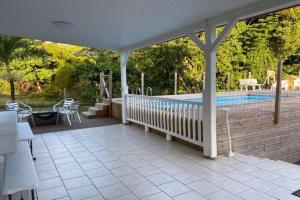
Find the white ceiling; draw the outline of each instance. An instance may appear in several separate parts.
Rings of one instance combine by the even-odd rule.
[[[2,0],[0,3],[0,34],[5,34],[65,43],[83,45],[93,47],[113,50],[117,50],[129,48],[138,48],[182,35],[182,30],[186,27],[190,27],[199,25],[199,30],[201,27],[201,23],[208,19],[219,19],[220,24],[225,17],[234,13],[240,17],[247,17],[247,14],[253,15],[261,9],[268,11],[268,7],[276,9],[298,4],[300,0],[19,0]],[[68,21],[75,25],[71,30],[61,30],[53,25],[52,21]]]

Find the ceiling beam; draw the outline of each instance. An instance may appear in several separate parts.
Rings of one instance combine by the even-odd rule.
[[[209,24],[216,26],[221,26],[227,24],[230,20],[235,19],[239,21],[252,17],[279,10],[295,6],[300,5],[300,0],[264,0],[257,2],[247,6],[228,12],[222,14],[199,22],[194,24],[183,27],[161,35],[148,40],[143,41],[120,49],[122,51],[131,51],[135,50],[156,44],[167,41],[175,39],[181,37],[188,35],[187,34],[200,32],[205,30],[205,27]]]

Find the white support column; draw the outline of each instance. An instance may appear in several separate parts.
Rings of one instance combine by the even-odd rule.
[[[120,59],[121,77],[121,83],[122,101],[122,123],[124,123],[124,124],[128,123],[127,118],[127,105],[125,96],[128,94],[127,76],[126,69],[127,62],[128,60],[129,52],[125,51],[121,51],[123,52],[120,52]]]
[[[205,88],[203,92],[203,140],[204,146],[203,151],[204,155],[210,158],[215,158],[217,155],[217,147],[216,124],[216,65],[217,61],[216,54],[216,49],[225,38],[235,24],[236,20],[231,20],[224,29],[218,38],[216,36],[216,26],[208,24],[206,28],[205,37],[205,44],[198,39],[196,35],[192,33],[187,35],[199,48],[205,52],[206,59],[205,78]]]
[[[213,158],[217,156],[217,151],[216,128],[216,50],[211,48],[214,43],[216,39],[216,27],[208,26],[205,33],[206,43],[206,50],[205,55],[206,55],[205,82],[205,89],[203,92],[203,129],[204,133],[203,137],[204,143],[204,147],[203,151],[204,155],[208,157]]]

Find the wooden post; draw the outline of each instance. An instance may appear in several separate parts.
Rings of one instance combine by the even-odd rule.
[[[100,94],[99,97],[100,95],[99,100],[101,103],[103,99],[103,95],[105,91],[104,92],[104,88],[102,82],[103,77],[104,79],[104,75],[103,70],[101,73],[100,71],[99,82],[99,89]]]
[[[64,99],[68,98],[67,97],[67,90],[68,89],[64,88]]]
[[[203,76],[203,90],[205,90],[205,84],[206,76],[204,71]]]
[[[141,73],[141,95],[144,95],[144,73]]]
[[[112,92],[113,94],[112,86],[113,82],[112,84],[112,71],[110,71],[109,78],[109,105],[110,103],[109,110],[109,115],[111,118],[112,114]]]
[[[274,122],[276,124],[280,123],[279,122],[280,114],[280,102],[281,92],[281,88],[282,72],[283,60],[282,60],[278,61],[277,77],[276,90],[275,109]]]
[[[175,72],[174,77],[174,95],[177,95],[177,84],[178,80],[177,82],[178,76],[177,72]]]
[[[230,88],[230,73],[228,73],[227,78],[227,89],[229,92]]]

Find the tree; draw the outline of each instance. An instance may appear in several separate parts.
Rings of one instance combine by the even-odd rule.
[[[276,93],[275,112],[275,117],[274,121],[276,125],[279,120],[280,106],[281,86],[282,72],[282,68],[284,60],[290,56],[295,53],[300,43],[300,38],[296,36],[299,32],[298,27],[299,29],[298,22],[299,18],[300,10],[299,8],[294,8],[286,10],[277,13],[270,16],[270,22],[275,26],[271,29],[269,33],[270,37],[268,39],[270,49],[274,56],[278,60],[277,81]]]
[[[14,83],[17,78],[16,74],[13,70],[12,66],[11,65],[12,62],[18,60],[24,60],[28,58],[33,57],[45,56],[46,54],[44,50],[39,46],[37,41],[33,40],[25,39],[17,37],[11,36],[0,36],[0,67],[4,67],[5,69],[5,75],[6,79],[10,82],[11,98],[12,101],[15,101],[15,87]]]

